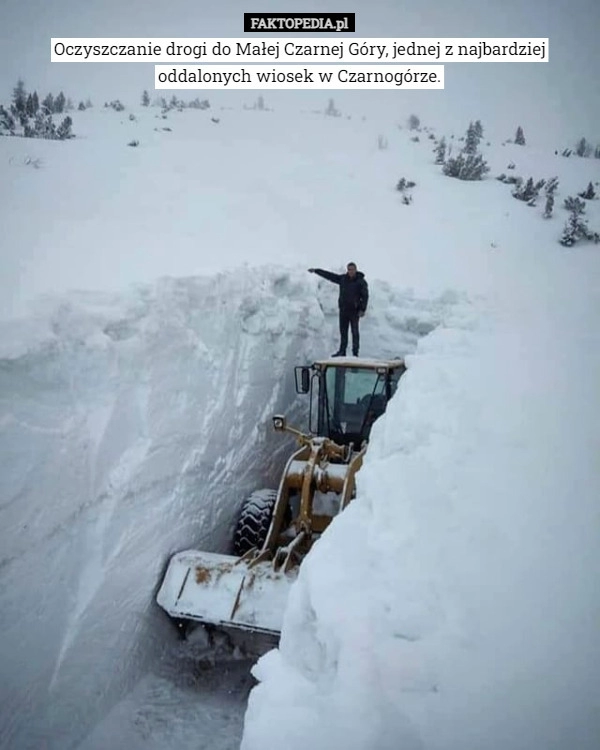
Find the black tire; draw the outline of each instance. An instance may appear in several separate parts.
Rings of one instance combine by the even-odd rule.
[[[277,497],[277,490],[263,490],[254,491],[246,500],[241,510],[234,536],[233,547],[234,555],[241,556],[254,547],[259,549],[263,546],[268,533]]]

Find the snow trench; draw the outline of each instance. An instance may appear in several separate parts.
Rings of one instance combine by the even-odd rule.
[[[75,747],[160,659],[175,631],[153,599],[170,555],[189,546],[210,551],[227,551],[242,499],[259,486],[273,486],[294,442],[272,433],[271,414],[286,412],[291,423],[305,428],[306,402],[294,392],[293,367],[330,354],[337,345],[337,289],[305,272],[266,267],[202,278],[166,279],[119,294],[81,292],[40,300],[29,317],[0,325],[0,651],[0,747],[62,749]],[[418,300],[410,290],[395,290],[384,282],[372,283],[370,309],[361,326],[363,356],[402,356],[414,350],[418,339],[440,324],[458,298],[450,293],[436,300]]]

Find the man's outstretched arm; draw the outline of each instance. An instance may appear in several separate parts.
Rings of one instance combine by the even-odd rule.
[[[316,268],[309,268],[308,271],[316,274],[334,283],[339,284],[342,278],[342,274],[336,274],[322,269]]]

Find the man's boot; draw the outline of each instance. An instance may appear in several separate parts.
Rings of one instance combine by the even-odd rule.
[[[346,352],[341,350],[338,350],[338,351],[332,354],[331,356],[334,357],[341,357],[346,356]]]

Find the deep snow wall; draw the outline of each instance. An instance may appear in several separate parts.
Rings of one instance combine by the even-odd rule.
[[[0,702],[0,746],[23,748],[72,748],[158,658],[174,632],[153,598],[170,554],[187,547],[226,552],[240,503],[257,486],[276,486],[278,474],[294,442],[272,433],[270,415],[284,411],[292,422],[305,428],[306,402],[295,394],[292,367],[329,354],[337,344],[337,314],[334,288],[299,269],[298,274],[269,267],[204,278],[168,279],[121,294],[76,293],[40,302],[32,317],[2,324],[0,342],[0,598],[2,695]],[[453,297],[424,302],[379,282],[372,307],[362,327],[365,355],[404,355],[441,320]]]
[[[596,750],[600,736],[600,597],[596,580],[600,562],[600,421],[600,335],[597,324],[600,307],[600,265],[595,247],[564,253],[543,246],[543,264],[522,254],[513,274],[500,278],[497,297],[463,305],[407,357],[408,369],[388,410],[373,428],[369,450],[357,480],[357,498],[329,527],[303,564],[288,603],[279,648],[262,657],[253,671],[261,683],[250,694],[241,750],[276,750],[284,733],[286,750],[305,749],[307,726],[313,750],[342,747],[346,750]]]

